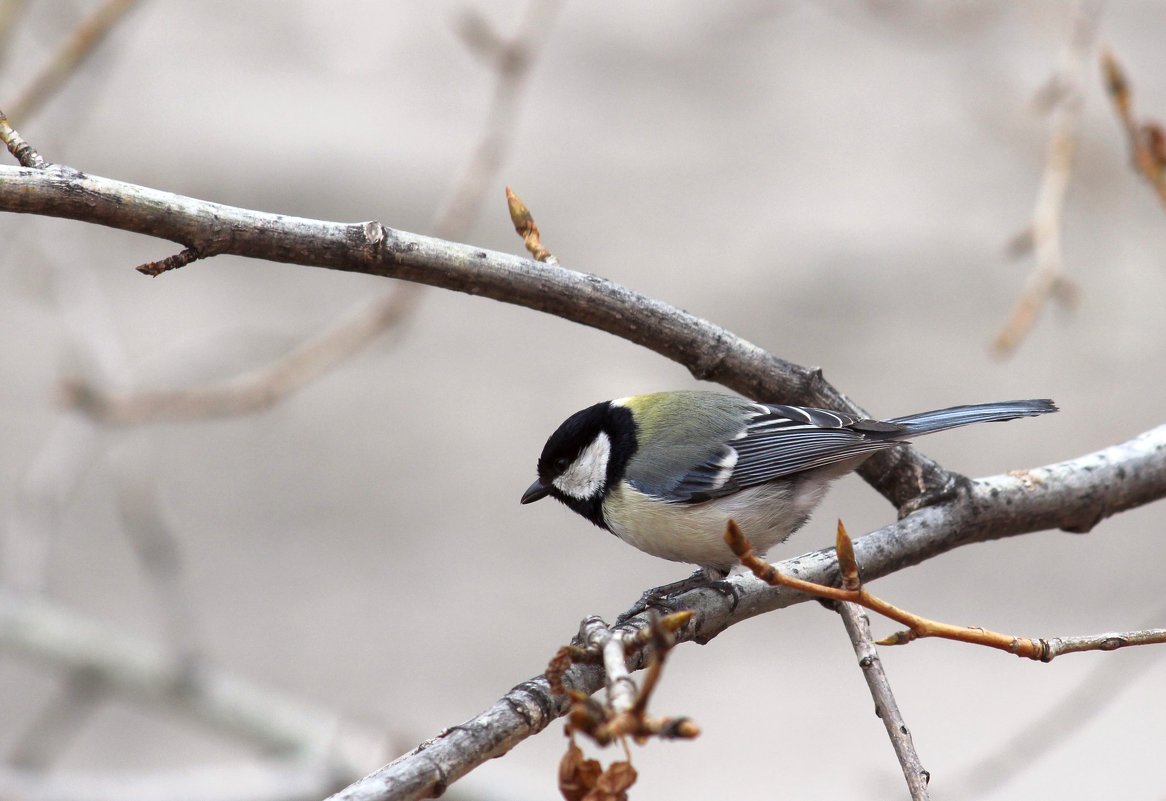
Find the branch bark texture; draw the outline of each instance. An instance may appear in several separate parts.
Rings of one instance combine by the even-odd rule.
[[[378,222],[339,223],[273,214],[213,203],[83,173],[59,164],[42,169],[0,166],[0,211],[67,218],[174,241],[206,257],[226,254],[396,278],[516,304],[611,333],[652,350],[687,367],[696,378],[716,382],[755,399],[821,406],[866,415],[864,411],[826,381],[820,371],[791,364],[714,324],[602,278],[558,267],[551,268],[525,258],[389,228]],[[911,447],[876,453],[858,472],[899,509],[927,490],[951,488],[956,478]]]

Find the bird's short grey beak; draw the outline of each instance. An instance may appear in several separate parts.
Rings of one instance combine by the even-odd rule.
[[[527,504],[538,500],[549,495],[549,488],[543,484],[540,480],[536,480],[526,489],[521,498],[521,504]]]

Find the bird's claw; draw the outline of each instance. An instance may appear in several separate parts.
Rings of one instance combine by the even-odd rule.
[[[712,578],[701,569],[690,577],[645,591],[634,604],[617,618],[616,625],[621,624],[650,609],[660,609],[669,614],[681,611],[683,607],[678,601],[677,597],[692,590],[707,588],[730,598],[731,611],[735,609],[739,600],[735,586],[722,578]]]
[[[927,489],[905,502],[898,510],[899,520],[926,507],[941,505],[954,500],[969,489],[971,483],[969,479],[959,474],[951,473],[948,481],[941,486]]]

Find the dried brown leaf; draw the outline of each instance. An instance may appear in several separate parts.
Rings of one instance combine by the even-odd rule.
[[[618,761],[612,763],[608,768],[599,778],[595,790],[587,797],[585,801],[628,801],[627,791],[637,780],[638,774],[629,761]]]
[[[580,748],[572,740],[560,762],[559,771],[559,789],[566,801],[582,801],[590,799],[603,772],[600,764],[597,760],[585,758]]]

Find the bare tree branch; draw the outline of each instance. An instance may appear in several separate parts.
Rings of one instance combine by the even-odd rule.
[[[864,411],[824,380],[821,371],[789,363],[709,322],[604,279],[562,268],[550,269],[529,259],[389,228],[377,222],[338,223],[273,214],[217,204],[86,174],[55,164],[43,170],[0,166],[0,210],[68,218],[175,241],[207,255],[229,254],[396,278],[517,304],[612,333],[683,364],[698,378],[720,383],[750,397],[822,406],[864,415]],[[930,491],[950,497],[959,479],[910,446],[876,453],[858,470],[868,482],[901,509]]]
[[[1053,528],[1085,532],[1108,516],[1166,497],[1166,428],[1165,424],[1118,445],[1061,463],[974,480],[955,503],[925,508],[854,541],[854,548],[866,580],[871,581],[962,546]],[[515,687],[487,710],[463,724],[451,728],[333,797],[338,801],[400,801],[438,796],[447,785],[483,762],[507,752],[521,740],[540,731],[565,710],[564,698],[553,695],[545,678],[540,675]],[[692,622],[678,633],[677,639],[707,642],[731,624],[810,599],[805,594],[782,587],[771,587],[749,574],[728,578],[734,597],[705,587],[680,595],[675,605],[696,612]],[[819,584],[838,583],[839,571],[833,549],[824,549],[777,564],[779,569]],[[605,686],[604,670],[594,664],[576,664],[563,674],[563,685],[590,694]],[[628,655],[628,667],[635,670],[645,666],[648,649],[643,648]],[[646,626],[645,619],[637,616],[623,625]]]
[[[909,627],[877,641],[878,646],[904,645],[919,639],[934,637],[994,648],[1024,658],[1047,662],[1062,654],[1095,650],[1110,651],[1131,646],[1166,643],[1166,628],[1160,628],[1069,637],[1031,638],[997,632],[976,626],[955,625],[927,618],[895,606],[866,590],[858,580],[859,568],[854,556],[853,545],[840,519],[838,526],[836,551],[844,586],[824,585],[786,574],[756,555],[747,539],[734,520],[729,519],[724,539],[742,564],[760,579],[773,586],[784,586],[820,599],[854,603]]]

